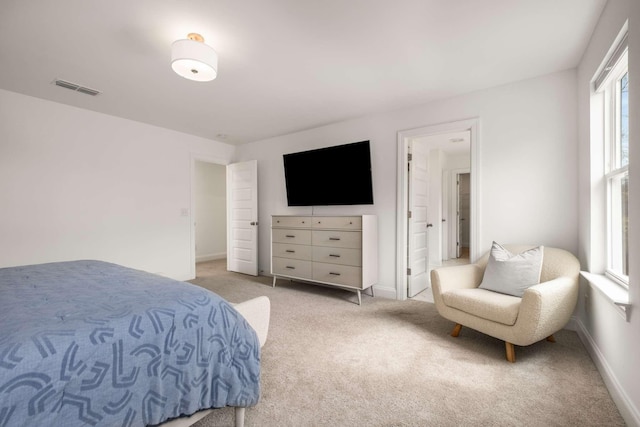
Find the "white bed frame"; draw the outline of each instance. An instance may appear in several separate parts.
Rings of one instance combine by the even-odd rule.
[[[267,337],[270,318],[270,301],[266,296],[262,296],[233,305],[235,309],[245,318],[252,328],[256,331],[261,347],[265,344]],[[188,417],[184,417],[175,419],[162,424],[162,427],[187,427],[192,425],[201,419],[215,411],[215,409],[204,409]],[[245,407],[235,407],[235,427],[244,427]]]

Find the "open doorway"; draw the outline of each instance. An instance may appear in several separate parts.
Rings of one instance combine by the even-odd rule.
[[[457,214],[456,229],[457,242],[456,258],[464,263],[469,263],[470,230],[469,226],[471,214],[470,207],[470,173],[457,173]]]
[[[229,163],[223,160],[198,154],[191,154],[191,212],[184,211],[182,216],[190,216],[192,220],[190,224],[191,236],[190,254],[191,278],[196,278],[196,251],[198,220],[200,220],[200,229],[207,228],[202,222],[207,223],[209,229],[214,228],[218,230],[213,236],[217,244],[212,250],[211,246],[200,247],[198,251],[201,260],[208,258],[226,259],[226,270],[256,276],[258,275],[257,229],[258,225],[257,208],[258,193],[257,184],[257,161],[253,160],[235,163]],[[198,165],[203,163],[220,167],[224,172],[224,176],[217,170],[212,178],[207,178],[205,184],[197,184]],[[196,216],[197,206],[206,204],[206,198],[214,198],[216,214],[206,213]],[[221,246],[221,241],[225,242],[225,247]],[[213,217],[214,224],[209,224]],[[224,198],[220,195],[224,190]],[[222,227],[222,219],[224,219],[224,227]],[[213,185],[214,189],[209,188]]]
[[[468,262],[475,259],[479,238],[477,194],[479,172],[477,165],[478,135],[478,119],[472,119],[399,132],[398,197],[398,246],[397,299],[403,300],[421,295],[428,301],[432,301],[429,276],[432,269],[454,262]],[[420,212],[427,212],[426,219],[419,215],[414,217],[415,202],[412,198],[416,195],[425,202],[420,207]],[[416,162],[427,167],[426,178],[415,179],[412,168],[425,175],[423,168],[415,168],[411,163]],[[461,176],[465,187],[461,195],[457,188]],[[416,186],[425,186],[425,190],[419,191]]]
[[[407,297],[432,302],[432,295],[430,287],[430,271],[454,260],[458,263],[462,260],[461,254],[466,252],[468,261],[470,208],[470,197],[469,174],[459,173],[470,169],[470,130],[462,131],[415,137],[409,139],[409,150],[411,154],[408,169],[408,177],[409,195],[408,200],[409,218],[407,250],[408,252]],[[425,218],[421,219],[414,214],[419,206],[426,212]],[[455,186],[454,191],[449,191],[447,177],[453,177]],[[453,251],[449,251],[447,242],[453,242]],[[453,212],[448,212],[448,206],[453,207]]]
[[[226,166],[219,164],[195,160],[194,165],[194,205],[193,210],[196,277],[200,275],[203,270],[226,272],[227,254],[227,214],[226,191]]]

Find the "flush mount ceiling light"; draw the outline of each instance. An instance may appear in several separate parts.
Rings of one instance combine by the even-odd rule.
[[[186,39],[175,41],[172,45],[172,60],[171,64],[172,68],[178,75],[191,80],[203,82],[215,79],[217,75],[217,63],[218,59],[217,54],[212,48],[204,43],[204,39],[200,34],[194,33],[189,33]]]

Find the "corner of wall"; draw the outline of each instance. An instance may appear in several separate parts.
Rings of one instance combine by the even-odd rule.
[[[581,341],[587,350],[603,379],[608,390],[622,417],[629,426],[640,426],[640,410],[628,396],[605,357],[598,347],[596,342],[580,319],[572,317],[569,323],[576,327],[576,331]]]

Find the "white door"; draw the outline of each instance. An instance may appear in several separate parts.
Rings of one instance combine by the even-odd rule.
[[[257,205],[258,200],[257,183],[257,160],[244,162],[227,165],[227,205],[228,209],[227,256],[227,270],[257,276],[258,272],[257,251],[258,212]]]
[[[429,285],[428,270],[428,232],[427,219],[428,191],[429,176],[428,171],[428,149],[426,144],[410,142],[409,148],[411,159],[409,163],[409,207],[410,217],[408,221],[408,296],[410,298],[427,289]]]

